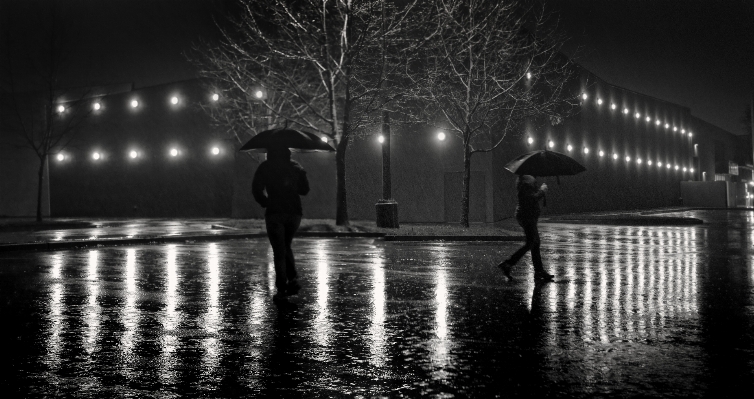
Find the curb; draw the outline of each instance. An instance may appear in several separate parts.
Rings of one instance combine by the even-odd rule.
[[[525,236],[396,236],[386,235],[383,241],[457,241],[461,242],[478,241],[525,241]]]

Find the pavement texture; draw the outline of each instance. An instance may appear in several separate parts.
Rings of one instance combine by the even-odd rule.
[[[747,212],[686,210],[673,216],[699,218],[705,223],[691,226],[623,226],[590,224],[542,223],[543,258],[548,270],[557,276],[553,283],[534,283],[528,255],[513,271],[514,280],[508,282],[495,266],[521,244],[517,242],[393,242],[378,238],[300,238],[293,240],[302,291],[285,303],[273,303],[274,271],[270,246],[263,238],[113,246],[43,251],[0,252],[0,310],[4,324],[0,336],[4,343],[0,389],[8,397],[313,397],[740,397],[754,388],[754,214]]]

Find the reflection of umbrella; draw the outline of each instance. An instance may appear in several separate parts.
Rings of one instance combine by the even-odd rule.
[[[267,149],[280,148],[289,148],[293,151],[298,152],[335,151],[335,149],[316,135],[311,133],[290,129],[285,128],[281,129],[274,129],[261,132],[257,134],[241,147],[239,151],[249,151],[266,152]]]
[[[506,169],[518,175],[547,176],[574,175],[586,170],[586,168],[570,157],[564,154],[558,152],[546,150],[538,150],[521,155],[504,166]]]

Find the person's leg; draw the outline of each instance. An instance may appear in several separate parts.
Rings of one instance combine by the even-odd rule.
[[[531,249],[532,243],[530,233],[527,229],[525,221],[517,218],[518,223],[523,227],[526,237],[526,243],[522,246],[515,252],[506,260],[498,265],[498,268],[500,268],[505,276],[512,281],[511,271],[512,267]]]
[[[295,260],[292,248],[292,241],[295,234],[301,223],[301,216],[297,215],[286,215],[285,232],[285,246],[286,274],[289,294],[296,294],[300,288],[297,281],[297,271],[295,265]]]
[[[286,269],[286,246],[285,227],[280,215],[269,215],[265,217],[267,234],[273,251],[275,270],[275,283],[278,293],[285,293],[287,280]]]
[[[537,222],[536,218],[528,223],[527,229],[528,229],[527,237],[532,236],[531,253],[535,279],[542,280],[550,280],[554,278],[554,276],[550,274],[544,269],[540,250],[541,242],[538,230]]]

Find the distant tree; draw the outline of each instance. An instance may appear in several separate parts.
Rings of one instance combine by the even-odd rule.
[[[0,77],[0,105],[2,138],[6,145],[32,150],[39,159],[36,220],[42,222],[42,196],[45,171],[50,155],[59,153],[72,143],[79,131],[78,127],[85,121],[92,111],[92,103],[87,100],[91,89],[64,90],[62,76],[66,73],[73,55],[72,32],[71,26],[66,24],[56,1],[24,4],[33,7],[39,21],[30,32],[12,30],[9,23],[15,11],[10,5],[21,5],[21,2],[6,3],[0,12],[3,28],[0,32]]]
[[[567,113],[573,96],[564,89],[573,72],[571,62],[559,53],[563,40],[551,27],[542,8],[536,2],[505,0],[427,0],[421,13],[426,18],[415,25],[419,31],[412,35],[425,41],[420,47],[422,61],[407,71],[414,87],[413,98],[425,106],[422,115],[426,122],[458,136],[461,140],[464,161],[461,224],[469,227],[469,196],[471,159],[474,154],[491,151],[500,145],[508,133],[519,130],[523,121],[532,118],[547,119],[557,125]]]
[[[211,43],[202,46],[203,57],[198,60],[204,75],[221,89],[222,102],[208,109],[215,122],[231,132],[241,143],[260,130],[285,126],[313,131],[328,137],[336,146],[336,225],[349,224],[346,185],[346,153],[350,139],[365,133],[393,98],[399,94],[394,85],[388,83],[406,62],[399,59],[405,52],[395,51],[405,37],[400,33],[406,29],[406,21],[414,2],[379,0],[244,0],[239,2],[240,12],[227,26],[221,23],[222,39],[218,46]]]

